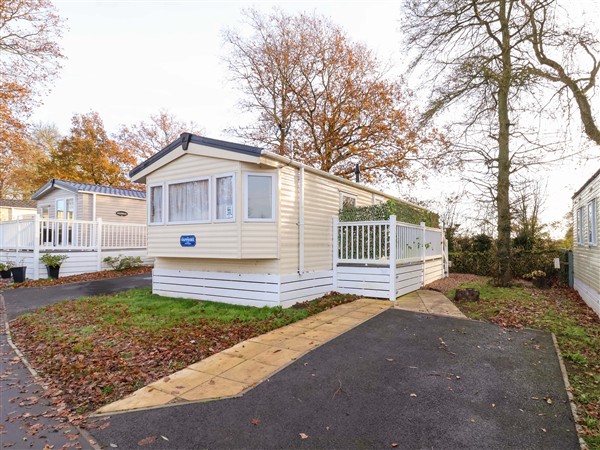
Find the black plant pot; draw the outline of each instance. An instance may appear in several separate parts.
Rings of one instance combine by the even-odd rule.
[[[26,277],[26,271],[27,267],[15,267],[11,269],[13,280],[16,283],[24,282]]]
[[[548,279],[545,277],[534,277],[532,280],[533,285],[538,288],[541,289],[547,289],[550,287],[550,283]]]
[[[59,278],[59,276],[60,266],[46,266],[47,270],[48,277],[51,278],[55,279]]]
[[[11,269],[7,270],[0,271],[0,278],[5,279],[7,279],[11,277]]]

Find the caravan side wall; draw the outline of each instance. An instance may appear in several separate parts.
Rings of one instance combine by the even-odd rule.
[[[278,168],[197,155],[183,155],[147,176],[148,186],[165,183],[182,179],[232,172],[236,174],[236,222],[176,225],[150,225],[148,231],[149,237],[148,254],[156,258],[153,281],[154,291],[162,295],[194,298],[252,305],[278,305],[289,306],[297,302],[316,298],[333,289],[332,220],[339,212],[341,193],[354,197],[358,206],[372,205],[373,193],[304,171],[304,271],[300,267],[300,169],[283,165]],[[275,173],[277,216],[275,222],[249,222],[244,220],[244,174],[250,172]],[[198,246],[192,249],[180,247],[179,237],[184,234],[195,234]]]
[[[573,232],[574,286],[585,302],[600,316],[600,254],[598,222],[598,210],[600,206],[600,177],[596,179],[573,199]],[[595,202],[595,214],[590,222],[590,206]],[[583,213],[583,220],[579,226],[581,217],[578,213],[581,208]],[[590,231],[592,235],[592,242],[590,238]],[[582,233],[577,233],[579,228]],[[595,235],[595,243],[593,241]]]

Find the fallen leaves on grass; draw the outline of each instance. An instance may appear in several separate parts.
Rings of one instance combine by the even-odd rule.
[[[11,321],[11,332],[17,345],[51,388],[46,395],[70,417],[78,413],[78,425],[85,419],[81,415],[123,397],[152,382],[162,379],[167,381],[172,373],[241,342],[287,324],[294,319],[283,310],[275,308],[271,314],[241,319],[235,318],[224,321],[217,317],[206,318],[199,316],[190,319],[184,315],[171,322],[156,325],[160,318],[149,305],[148,319],[153,326],[132,325],[131,313],[126,303],[111,301],[103,296],[59,303]],[[354,295],[318,299],[306,308],[316,311],[355,300]],[[27,402],[31,403],[35,399],[29,398]]]

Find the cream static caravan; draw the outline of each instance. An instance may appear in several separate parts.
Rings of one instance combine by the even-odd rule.
[[[343,203],[365,206],[395,198],[373,189],[320,171],[258,148],[183,133],[180,138],[131,171],[131,180],[147,184],[148,214],[148,256],[155,258],[153,277],[153,291],[160,295],[191,298],[257,306],[289,306],[297,302],[316,298],[334,289],[333,220]]]
[[[598,242],[598,204],[600,197],[600,169],[572,196],[573,206],[573,264],[574,288],[578,291],[582,299],[600,316],[600,248]]]

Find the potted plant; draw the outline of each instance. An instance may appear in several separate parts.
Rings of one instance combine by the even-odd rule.
[[[12,264],[9,262],[4,263],[0,262],[0,278],[5,279],[7,279],[11,277],[11,272]]]
[[[13,276],[13,281],[16,283],[24,282],[26,277],[26,271],[27,267],[26,266],[22,266],[23,260],[21,260],[21,261],[11,268],[12,278]]]
[[[58,278],[61,265],[68,257],[67,255],[63,255],[57,254],[45,253],[40,259],[46,266],[49,279],[50,278]]]
[[[532,272],[524,275],[522,278],[531,279],[533,285],[538,288],[545,289],[549,288],[549,281],[545,272],[541,270],[536,270]]]

